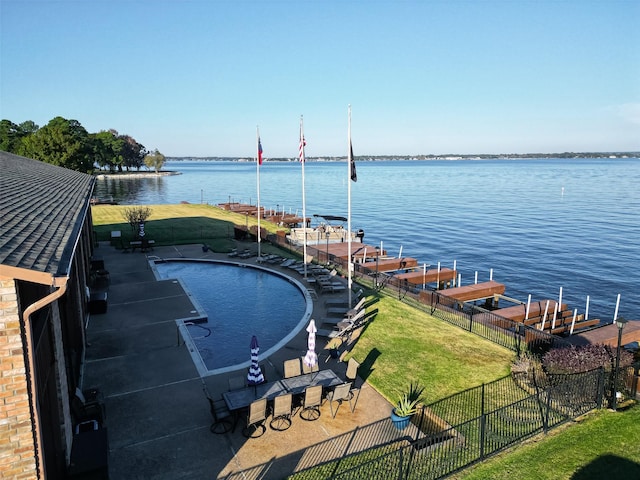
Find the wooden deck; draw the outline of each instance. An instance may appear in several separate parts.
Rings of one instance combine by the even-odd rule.
[[[409,257],[403,257],[401,258],[390,258],[380,259],[374,262],[367,262],[366,264],[362,264],[362,268],[371,272],[394,272],[400,270],[416,267],[417,265],[417,259]]]
[[[432,283],[448,282],[457,278],[457,271],[449,268],[441,268],[439,273],[437,269],[428,269],[426,273],[422,270],[398,274],[393,277],[400,280],[404,280],[412,284],[417,285]]]
[[[486,299],[494,296],[495,295],[502,295],[505,291],[505,285],[492,280],[487,282],[451,288],[443,292],[446,296],[451,297],[463,302]]]
[[[549,299],[533,302],[530,304],[528,317],[525,320],[527,306],[524,304],[498,309],[491,312],[491,322],[503,328],[509,328],[513,326],[513,323],[522,323],[528,326],[557,335],[571,332],[572,323],[574,332],[595,326],[600,323],[600,319],[591,319],[585,320],[584,314],[577,314],[574,322],[574,312],[568,308],[566,304],[560,305],[554,321],[554,311],[558,301]],[[501,317],[497,320],[495,316]],[[545,318],[545,308],[547,313]],[[548,301],[548,309],[546,306]]]
[[[568,341],[575,345],[602,344],[608,345],[612,347],[617,347],[618,337],[618,329],[616,324],[610,324],[585,332],[575,334],[567,339]],[[634,321],[629,321],[625,327],[622,333],[621,345],[626,345],[633,342],[640,342],[640,321],[636,320]]]

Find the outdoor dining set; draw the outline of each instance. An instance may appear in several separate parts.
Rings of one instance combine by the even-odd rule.
[[[320,407],[325,401],[329,402],[332,417],[335,418],[341,403],[348,402],[352,413],[355,409],[360,390],[355,385],[359,364],[354,358],[350,359],[345,377],[342,378],[331,369],[319,370],[317,364],[312,366],[305,364],[304,357],[287,360],[283,364],[284,378],[252,385],[246,385],[245,376],[229,377],[229,390],[223,393],[220,399],[213,399],[208,392],[205,383],[204,388],[210,403],[213,422],[210,428],[211,432],[221,434],[234,431],[240,418],[246,415],[246,422],[241,433],[248,438],[258,438],[266,432],[265,424],[270,416],[269,426],[272,430],[281,431],[287,430],[292,425],[292,418],[296,415],[307,421],[317,420],[321,416]]]

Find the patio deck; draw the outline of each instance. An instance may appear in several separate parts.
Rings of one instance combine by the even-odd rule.
[[[217,398],[227,389],[228,374],[201,378],[184,343],[179,340],[175,319],[200,316],[178,282],[155,281],[145,253],[122,253],[105,242],[94,252],[102,257],[111,279],[106,314],[90,315],[87,331],[87,344],[83,383],[84,388],[99,387],[105,398],[109,444],[109,473],[112,480],[142,478],[148,479],[207,478],[280,479],[296,471],[367,448],[372,445],[403,440],[407,433],[395,430],[389,419],[391,405],[370,386],[364,382],[355,412],[351,413],[347,404],[341,406],[335,419],[331,418],[328,402],[322,406],[320,420],[308,423],[295,415],[291,429],[283,432],[269,430],[258,439],[244,439],[239,425],[234,432],[221,435],[212,434],[209,429],[212,420],[202,386],[203,379],[210,393]],[[291,342],[264,361],[267,379],[281,378],[284,359],[305,355],[307,334],[303,329]],[[156,247],[150,256],[229,259],[226,255],[203,251],[200,245],[169,247]],[[321,368],[331,368],[343,377],[346,370],[345,362],[330,358],[323,342],[319,340],[317,346]],[[321,296],[314,303],[313,318],[324,318],[326,300]],[[332,294],[330,298],[346,297],[346,293]],[[240,261],[255,264],[255,257]],[[298,274],[285,270],[290,275],[301,279]]]

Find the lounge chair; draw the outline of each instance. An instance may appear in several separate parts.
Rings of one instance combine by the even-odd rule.
[[[271,429],[279,431],[283,431],[287,429],[291,426],[292,404],[292,394],[283,394],[274,398],[274,404],[272,418],[270,425]]]
[[[348,401],[350,406],[351,412],[355,411],[352,402],[353,395],[351,391],[351,383],[347,382],[339,385],[335,387],[333,391],[329,392],[327,395],[327,399],[329,402],[332,416],[334,419],[342,402]],[[334,412],[333,403],[335,402],[338,404]]]
[[[366,312],[363,308],[355,316],[351,317],[342,317],[326,318],[322,319],[321,323],[336,325],[342,322],[354,322],[358,320],[364,316]]]
[[[303,404],[300,412],[300,416],[303,420],[310,421],[316,420],[321,416],[320,408],[322,401],[322,392],[323,388],[321,384],[314,386],[310,386],[305,389]]]

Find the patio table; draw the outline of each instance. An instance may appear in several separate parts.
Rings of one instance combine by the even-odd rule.
[[[237,411],[247,407],[256,400],[264,398],[271,400],[280,394],[287,393],[286,387],[282,383],[282,381],[278,380],[236,390],[229,391],[223,393],[223,397],[230,411]]]
[[[321,385],[325,388],[332,387],[345,382],[332,370],[329,369],[288,378],[280,381],[289,393],[296,395],[304,393],[305,389],[310,386]]]

